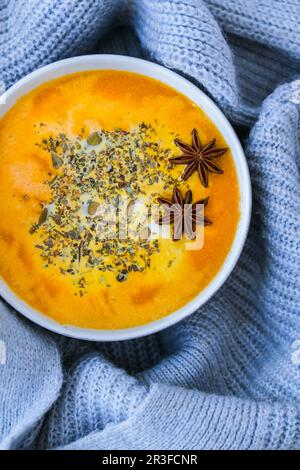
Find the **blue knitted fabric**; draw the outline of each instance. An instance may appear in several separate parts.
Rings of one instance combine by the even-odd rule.
[[[62,58],[93,52],[119,53],[150,58],[187,76],[214,99],[234,124],[246,150],[253,186],[254,205],[250,233],[239,263],[227,282],[212,300],[186,320],[166,331],[143,339],[113,344],[99,344],[73,340],[53,335],[33,325],[3,303],[0,307],[0,340],[6,343],[7,364],[0,366],[0,441],[2,448],[135,449],[300,449],[300,113],[300,3],[296,0],[131,0],[0,0],[0,77],[8,86],[38,67]]]

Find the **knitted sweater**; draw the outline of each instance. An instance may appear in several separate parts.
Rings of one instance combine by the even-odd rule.
[[[92,52],[119,53],[150,58],[187,76],[214,99],[234,124],[245,148],[252,179],[254,203],[250,233],[237,267],[220,291],[205,305],[186,320],[163,332],[138,340],[110,344],[92,343],[68,339],[46,332],[23,318],[2,301],[0,305],[0,346],[6,347],[6,365],[0,363],[0,444],[1,448],[129,449],[300,449],[300,188],[299,175],[300,153],[300,47],[300,6],[298,0],[76,0],[1,0],[0,5],[0,78],[8,86],[38,67],[62,58]]]

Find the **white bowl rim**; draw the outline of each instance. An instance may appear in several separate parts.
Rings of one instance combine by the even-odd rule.
[[[173,71],[155,63],[142,59],[120,55],[104,54],[94,54],[63,59],[40,68],[21,79],[4,93],[1,97],[1,103],[9,103],[0,106],[0,118],[4,115],[19,98],[38,86],[55,78],[78,72],[106,69],[132,72],[151,77],[165,83],[189,98],[202,109],[220,130],[231,150],[237,171],[240,191],[240,218],[233,243],[222,266],[214,278],[203,291],[181,308],[155,321],[134,327],[110,330],[83,328],[59,323],[29,305],[21,299],[12,291],[4,280],[0,278],[0,294],[7,303],[34,323],[51,331],[66,336],[84,340],[108,342],[126,340],[142,337],[165,329],[188,317],[207,302],[220,288],[232,272],[241,254],[248,233],[251,215],[252,203],[252,195],[249,171],[244,151],[231,125],[223,113],[217,106],[206,94],[185,78]]]

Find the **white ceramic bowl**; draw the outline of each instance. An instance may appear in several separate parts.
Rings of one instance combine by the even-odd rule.
[[[99,341],[115,341],[136,338],[156,332],[172,325],[185,318],[194,312],[212,297],[227,279],[234,267],[240,255],[247,235],[251,212],[251,187],[249,173],[244,153],[240,143],[232,127],[224,115],[211,99],[190,82],[172,71],[153,63],[143,60],[124,56],[110,55],[90,55],[66,59],[43,67],[28,75],[13,86],[1,97],[0,112],[0,117],[4,115],[13,105],[22,96],[43,83],[55,78],[80,71],[102,69],[109,69],[130,71],[157,79],[177,90],[198,105],[204,111],[220,130],[232,152],[238,176],[240,191],[240,218],[234,241],[223,265],[218,273],[206,288],[190,302],[178,310],[156,321],[144,325],[126,329],[112,330],[100,330],[80,328],[72,326],[60,324],[31,307],[18,297],[14,293],[4,281],[0,279],[0,295],[12,306],[26,317],[37,324],[50,330],[71,337]]]

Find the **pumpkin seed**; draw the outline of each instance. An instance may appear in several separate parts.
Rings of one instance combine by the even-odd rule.
[[[94,132],[88,136],[87,141],[88,145],[95,146],[100,144],[102,140],[98,132]]]
[[[126,281],[128,276],[128,272],[125,270],[122,271],[122,272],[118,274],[116,278],[118,282],[122,282]]]
[[[96,213],[99,206],[99,204],[93,201],[91,201],[88,206],[88,211],[89,215],[94,215]]]
[[[51,155],[53,167],[56,169],[60,168],[62,166],[63,162],[63,160],[56,154],[52,153]]]
[[[46,221],[48,214],[48,209],[46,208],[44,208],[41,212],[39,217],[38,224],[41,225]]]

